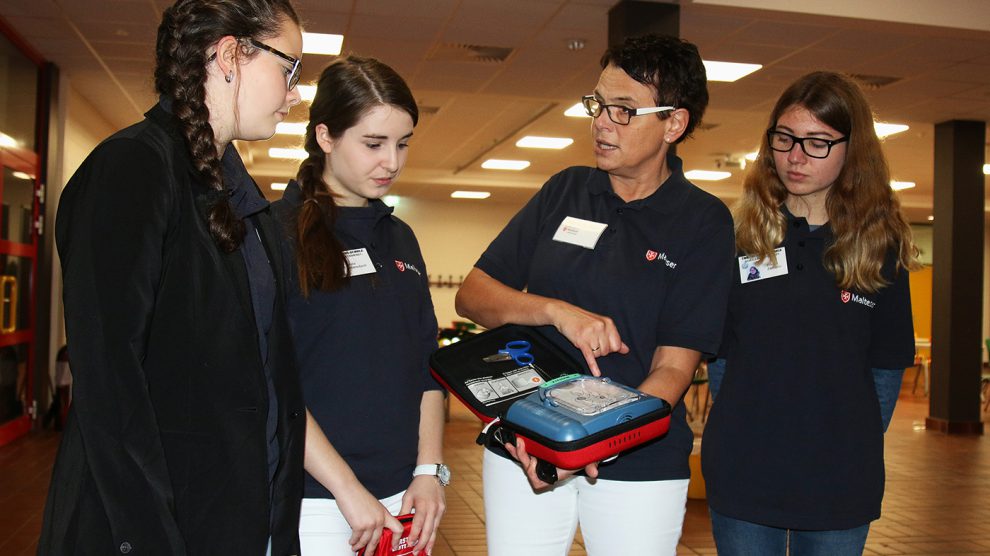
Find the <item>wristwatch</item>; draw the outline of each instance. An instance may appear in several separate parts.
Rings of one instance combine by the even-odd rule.
[[[413,475],[414,477],[424,475],[435,476],[438,480],[441,486],[447,487],[450,484],[451,474],[449,467],[441,462],[436,464],[430,464],[418,465],[414,468]]]

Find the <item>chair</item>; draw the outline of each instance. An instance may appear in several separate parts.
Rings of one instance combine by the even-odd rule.
[[[915,394],[919,379],[923,377],[923,389],[925,396],[929,395],[930,383],[931,353],[930,355],[931,343],[927,338],[916,338],[915,342],[916,346],[916,354],[914,364],[917,368],[912,387],[912,395]]]
[[[990,369],[988,369],[988,364],[984,364],[982,368],[981,377],[981,396],[983,403],[983,411],[986,412],[990,407]],[[990,338],[986,338],[984,342],[989,355],[990,357]]]

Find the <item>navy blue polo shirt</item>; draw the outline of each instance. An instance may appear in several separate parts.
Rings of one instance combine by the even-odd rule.
[[[610,354],[597,360],[603,375],[620,383],[636,387],[646,379],[657,346],[676,346],[714,355],[719,346],[730,283],[734,238],[730,213],[721,201],[685,180],[679,159],[670,155],[667,162],[673,173],[650,197],[626,203],[613,192],[607,172],[587,167],[573,167],[554,175],[500,233],[475,266],[509,287],[568,302],[584,309],[612,318],[623,341],[630,347],[629,354]],[[669,435],[624,453],[616,460],[599,468],[602,479],[646,481],[689,478],[688,456],[693,446],[693,434],[686,423],[684,403],[668,399],[675,404]],[[593,249],[553,240],[556,231],[567,216],[609,225]],[[549,337],[578,361],[584,361],[582,354],[551,326],[543,328]]]
[[[376,272],[352,277],[341,290],[330,292],[312,290],[308,299],[301,295],[293,263],[289,291],[288,313],[300,367],[300,377],[306,405],[332,444],[352,469],[361,483],[377,498],[387,497],[408,488],[418,453],[420,406],[424,391],[442,388],[429,374],[429,357],[437,347],[437,326],[425,266],[417,240],[410,227],[392,214],[392,209],[376,199],[366,207],[338,207],[334,233],[345,249],[366,249]],[[304,199],[297,183],[290,182],[281,201],[275,203],[275,215],[290,233],[294,230],[294,213]],[[308,498],[333,498],[332,494],[307,473],[304,496]],[[293,240],[289,236],[283,246],[293,262]]]
[[[273,323],[276,294],[275,276],[266,251],[256,226],[254,217],[269,208],[269,202],[263,197],[256,184],[247,172],[239,155],[233,145],[228,145],[221,160],[226,187],[230,195],[230,204],[236,216],[244,221],[246,232],[244,240],[239,248],[245,263],[257,332],[260,358],[265,374],[268,398],[268,410],[266,418],[267,456],[269,482],[273,480],[279,462],[280,452],[277,434],[278,420],[278,401],[273,378],[274,369],[269,363],[269,351],[268,334]]]
[[[875,293],[842,290],[822,264],[823,253],[833,239],[828,224],[812,231],[804,218],[795,218],[784,210],[788,225],[784,242],[787,274],[743,283],[736,264],[721,356],[726,357],[726,372],[707,424],[702,445],[703,467],[709,504],[715,511],[733,518],[781,528],[816,530],[846,529],[863,525],[879,517],[884,486],[882,422],[871,368],[900,369],[913,364],[914,346],[908,272],[895,269],[893,253],[888,256],[881,273],[890,284]]]

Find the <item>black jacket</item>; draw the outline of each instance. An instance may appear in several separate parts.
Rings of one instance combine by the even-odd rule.
[[[270,535],[274,555],[298,554],[297,524],[302,491],[305,414],[289,332],[284,313],[283,262],[275,238],[275,224],[264,211],[255,220],[275,274],[278,291],[268,343],[278,402],[279,464],[271,485],[268,479],[266,424],[268,394],[243,254],[221,252],[207,231],[206,210],[215,195],[200,183],[171,115],[158,105],[146,114],[147,119],[108,138],[89,156],[70,181],[61,197],[55,235],[63,270],[66,331],[75,382],[73,408],[55,463],[38,554],[223,555],[263,555]]]

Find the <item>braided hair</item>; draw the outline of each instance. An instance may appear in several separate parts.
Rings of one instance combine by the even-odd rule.
[[[407,112],[415,125],[418,121],[418,109],[413,96],[404,80],[389,66],[375,59],[350,55],[336,60],[324,69],[319,80],[316,94],[310,108],[310,117],[306,132],[305,147],[308,157],[300,166],[296,176],[305,200],[295,212],[296,259],[300,288],[304,296],[308,296],[312,288],[327,291],[339,289],[347,281],[346,263],[342,247],[333,233],[336,211],[336,203],[323,177],[328,158],[317,141],[316,127],[321,124],[326,125],[332,139],[338,139],[350,128],[357,124],[367,111],[377,106],[390,105]]]
[[[214,193],[208,216],[210,233],[219,247],[227,253],[238,249],[245,235],[244,223],[235,215],[225,191],[220,156],[217,150],[206,99],[207,68],[210,58],[207,53],[210,47],[224,36],[265,38],[279,34],[284,18],[299,24],[298,18],[289,0],[180,0],[165,10],[158,31],[156,50],[155,86],[157,92],[170,101],[195,168],[203,181]],[[239,54],[249,56],[257,51],[242,48]]]

